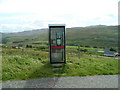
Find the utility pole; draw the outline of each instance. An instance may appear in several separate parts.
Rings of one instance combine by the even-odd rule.
[[[80,45],[78,45],[78,57],[80,60]]]

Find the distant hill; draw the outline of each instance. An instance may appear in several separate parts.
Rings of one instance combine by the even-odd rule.
[[[35,29],[37,30],[26,31],[14,33],[2,33],[3,38],[6,37],[21,36],[25,36],[36,35],[41,33],[41,34],[49,30],[47,29]]]
[[[78,45],[76,44],[91,46],[109,47],[117,47],[118,39],[118,26],[110,26],[100,25],[95,25],[97,26],[80,27],[78,27],[66,28],[66,40],[67,44],[72,45]],[[2,33],[2,42],[8,44],[13,44],[13,42],[20,41],[20,43],[29,43],[43,41],[48,41],[48,29],[39,29],[35,30],[27,31],[15,33]]]

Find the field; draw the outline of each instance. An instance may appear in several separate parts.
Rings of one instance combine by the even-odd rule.
[[[47,77],[51,77],[70,76],[77,76],[96,75],[101,75],[118,74],[118,60],[115,60],[111,58],[103,57],[102,54],[94,53],[91,52],[95,50],[95,48],[79,47],[82,49],[86,49],[89,51],[85,52],[80,51],[80,57],[79,59],[78,48],[77,46],[66,46],[66,55],[67,61],[63,68],[57,69],[53,69],[52,65],[49,62],[49,56],[48,47],[44,45],[37,46],[37,47],[27,48],[21,48],[23,49],[17,48],[19,49],[4,47],[2,50],[2,79],[3,81],[10,80],[23,80],[37,78]],[[100,47],[99,50],[102,50]],[[39,49],[38,47],[39,46]],[[43,48],[44,47],[46,48]]]

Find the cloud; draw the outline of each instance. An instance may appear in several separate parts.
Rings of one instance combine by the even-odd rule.
[[[20,31],[32,29],[41,28],[47,28],[49,23],[65,23],[67,27],[86,26],[90,25],[101,24],[112,25],[117,24],[118,18],[118,9],[117,11],[118,5],[118,1],[120,0],[2,0],[0,3],[0,30],[1,28],[2,32],[13,31]]]
[[[1,32],[7,32],[5,33],[10,32],[16,32],[23,31],[27,29],[27,30],[32,28],[34,28],[29,25],[25,24],[24,25],[20,24],[1,24],[0,27]]]

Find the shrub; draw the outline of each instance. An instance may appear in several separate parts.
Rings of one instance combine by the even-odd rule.
[[[117,51],[113,48],[108,49],[111,51],[115,51],[115,52]]]
[[[32,48],[32,45],[26,45],[26,48]]]

